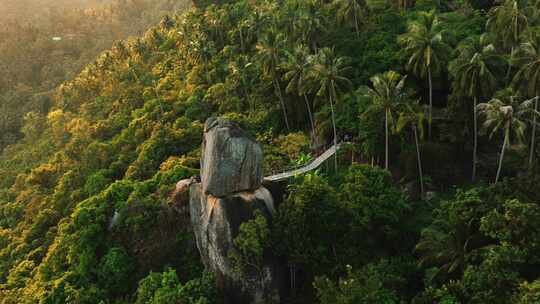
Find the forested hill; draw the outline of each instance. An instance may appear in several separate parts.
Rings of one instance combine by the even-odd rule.
[[[25,115],[32,110],[46,114],[52,105],[50,99],[55,88],[64,81],[75,77],[85,65],[93,61],[100,52],[111,47],[114,41],[126,38],[133,35],[142,35],[150,25],[156,25],[164,15],[183,11],[191,7],[191,2],[187,0],[172,1],[168,0],[151,1],[147,0],[109,0],[66,1],[52,0],[31,1],[21,0],[0,0],[0,67],[2,71],[0,75],[0,150],[22,137],[21,129]]]
[[[5,148],[0,157],[0,303],[218,303],[213,275],[203,272],[184,206],[170,196],[177,181],[198,174],[204,120],[219,115],[237,122],[264,146],[264,172],[271,172],[306,163],[337,136],[353,143],[342,148],[336,169],[333,162],[324,169],[293,178],[271,224],[260,218],[243,224],[231,253],[241,274],[249,264],[257,268],[263,248],[271,248],[289,269],[287,303],[538,303],[540,280],[538,180],[535,97],[539,95],[538,5],[508,0],[500,4],[475,1],[324,1],[314,0],[252,1],[213,5],[166,18],[139,37],[118,42],[54,90],[46,111],[32,106],[24,117],[20,141]],[[12,104],[23,101],[13,94]],[[42,82],[53,76],[39,76]]]

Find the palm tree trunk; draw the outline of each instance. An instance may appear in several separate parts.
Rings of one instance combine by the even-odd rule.
[[[388,170],[389,148],[389,138],[388,121],[388,117],[389,113],[388,110],[389,109],[385,110],[385,169]]]
[[[313,117],[307,96],[305,95],[307,94],[303,94],[303,95],[306,105],[307,108],[310,121],[312,130],[312,143],[314,142],[315,134],[315,127]]]
[[[505,79],[506,81],[506,85],[508,85],[510,81],[511,62],[512,62],[514,52],[514,48],[512,45],[510,57],[510,61],[509,61],[506,75]]]
[[[330,103],[331,109],[332,121],[334,137],[333,143],[334,141],[334,145],[337,149],[337,133],[335,119],[334,108],[333,104],[333,100],[335,93],[335,89],[336,88],[332,87],[332,91],[330,93]],[[335,169],[337,173],[338,166],[337,153],[337,150],[334,154]]]
[[[205,63],[208,61],[204,60],[203,61],[203,65],[205,77],[206,83],[209,84],[210,82],[210,78],[207,64]]]
[[[357,4],[356,5],[356,0],[353,1],[355,1],[354,4],[354,9],[353,7],[354,13],[354,18],[356,34],[359,39],[359,28],[357,12],[356,8]]]
[[[245,52],[244,43],[243,35],[242,30],[242,29],[240,26],[239,32],[241,47],[242,52]]]
[[[242,83],[244,94],[249,106],[249,108],[252,112],[254,109],[254,105],[251,100],[251,99],[248,94],[247,89],[247,85],[245,85],[245,81],[243,79]]]
[[[415,139],[416,146],[417,158],[419,174],[420,181],[421,195],[422,199],[424,196],[424,190],[423,175],[421,159],[419,144],[417,130],[416,126],[413,126],[413,131]]]
[[[502,149],[501,152],[497,173],[495,181],[495,185],[497,183],[499,179],[503,161],[507,143],[509,135],[509,131],[507,130],[506,130]]]
[[[428,131],[428,136],[429,140],[431,140],[432,132],[432,117],[433,101],[432,94],[433,96],[432,85],[432,79],[431,66],[428,66],[428,75],[429,95],[429,112]]]
[[[130,70],[132,73],[136,81],[136,83],[140,83],[140,80],[138,76],[135,72],[133,68],[130,68]]]
[[[287,130],[288,131],[290,131],[289,121],[288,120],[287,113],[285,105],[278,80],[274,78],[274,84],[276,92],[280,101],[284,117]]]
[[[534,109],[535,113],[533,115],[533,126],[532,131],[530,148],[529,163],[529,168],[530,172],[532,172],[533,164],[534,153],[535,147],[536,127],[536,114],[538,103],[539,96],[538,98],[538,95],[535,99],[535,105]]]
[[[475,97],[473,98],[474,102],[473,114],[474,118],[474,133],[473,158],[472,177],[472,181],[474,182],[476,178],[476,173],[477,153],[478,138],[477,121],[477,108],[476,110],[477,104],[477,98]]]

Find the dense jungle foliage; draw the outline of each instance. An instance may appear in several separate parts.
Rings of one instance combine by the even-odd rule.
[[[201,266],[186,213],[169,197],[177,181],[198,174],[203,124],[207,117],[221,115],[238,122],[264,145],[266,173],[307,162],[332,142],[346,141],[338,157],[319,170],[293,179],[271,225],[259,216],[242,225],[235,243],[242,254],[237,260],[259,261],[262,248],[271,248],[290,268],[290,295],[283,303],[520,303],[540,303],[540,203],[538,196],[537,104],[540,88],[540,4],[534,1],[445,0],[431,1],[291,0],[277,1],[250,0],[204,6],[205,2],[183,14],[165,17],[138,38],[117,42],[78,74],[56,87],[46,108],[31,106],[24,111],[20,140],[6,147],[0,156],[0,303],[219,303],[214,277]],[[15,105],[28,99],[14,95]]]

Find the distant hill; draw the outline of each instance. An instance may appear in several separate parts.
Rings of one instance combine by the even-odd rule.
[[[8,145],[16,142],[23,135],[20,131],[24,117],[30,110],[46,113],[50,105],[50,94],[54,88],[64,81],[73,78],[83,66],[90,62],[103,50],[111,47],[114,41],[126,38],[133,35],[140,35],[150,26],[157,23],[164,15],[182,11],[191,6],[191,2],[187,0],[178,1],[166,0],[82,0],[75,1],[58,0],[0,0],[0,67],[3,71],[0,75],[0,151]]]

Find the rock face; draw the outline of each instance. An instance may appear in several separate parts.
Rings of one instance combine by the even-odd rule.
[[[201,177],[203,192],[218,197],[222,197],[232,193],[244,191],[253,191],[257,189],[261,186],[263,178],[262,171],[262,163],[263,155],[261,146],[255,141],[247,136],[247,134],[236,124],[221,118],[209,118],[205,125],[201,164]]]
[[[210,119],[206,122],[203,146],[203,155],[201,161],[201,183],[192,183],[189,188],[190,198],[190,216],[199,251],[204,264],[217,275],[218,283],[225,297],[225,303],[263,303],[274,291],[279,290],[278,264],[269,252],[265,252],[261,269],[263,274],[239,274],[235,272],[229,253],[234,247],[234,240],[237,236],[241,224],[254,218],[255,211],[260,210],[270,224],[275,210],[273,198],[269,191],[262,186],[262,150],[259,144],[250,138],[235,124],[222,119]]]

